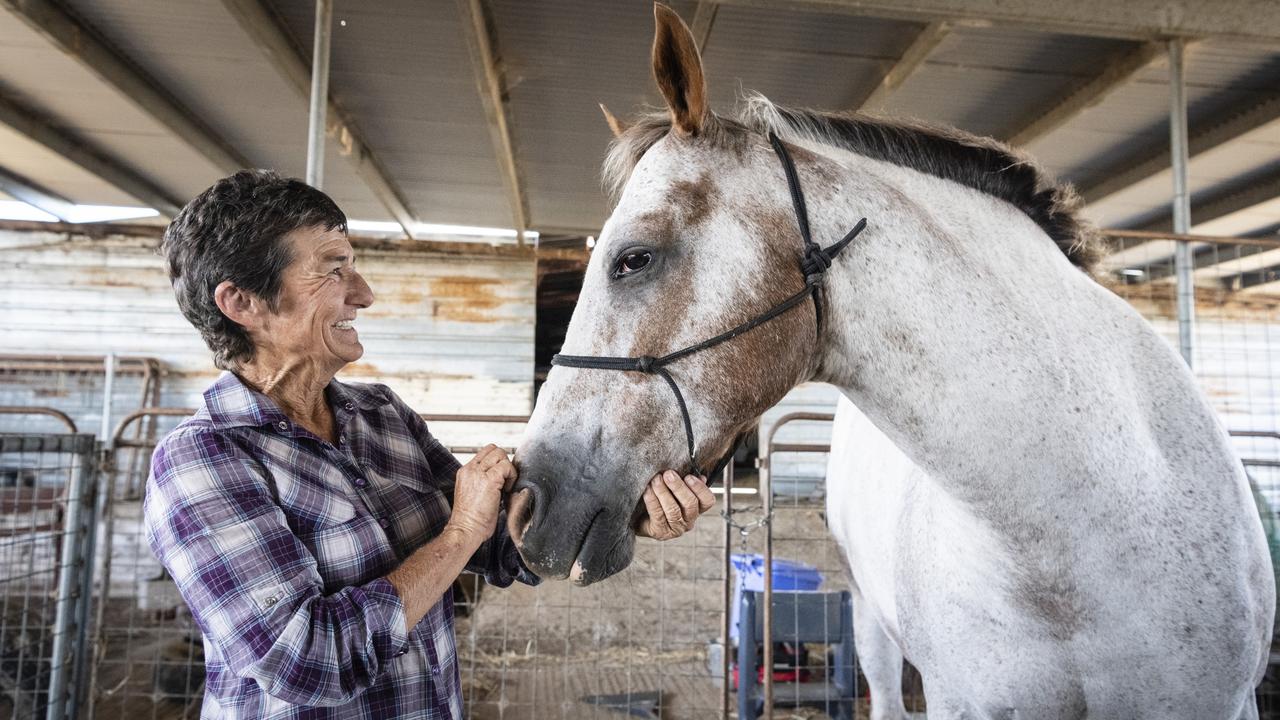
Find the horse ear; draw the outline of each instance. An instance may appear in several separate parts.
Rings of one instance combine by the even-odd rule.
[[[629,127],[613,115],[602,102],[599,106],[611,131],[615,138],[621,136]]]
[[[682,134],[695,135],[701,130],[708,114],[706,87],[700,56],[692,33],[677,13],[665,5],[655,2],[654,9],[656,27],[652,55],[653,73],[658,86],[668,104],[675,129]]]

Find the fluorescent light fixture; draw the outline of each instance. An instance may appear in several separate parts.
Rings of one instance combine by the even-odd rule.
[[[758,495],[758,489],[746,487],[744,488],[734,487],[732,490],[732,495]],[[710,488],[712,494],[723,495],[724,491],[723,487],[718,486]]]
[[[1122,275],[1133,277],[1140,277],[1146,275],[1145,271],[1140,269],[1134,268],[1126,268],[1121,271]]]
[[[58,218],[24,202],[9,200],[0,200],[0,219],[7,220],[13,220],[47,222],[59,222]]]
[[[452,236],[487,238],[515,238],[517,233],[514,229],[428,223],[419,223],[412,228],[413,237]],[[398,234],[402,232],[401,224],[391,221],[376,221],[352,219],[348,221],[348,229],[353,232],[381,233]],[[525,238],[529,241],[535,241],[540,235],[535,231],[526,231]]]
[[[139,207],[92,205],[74,205],[69,207],[67,222],[80,223],[106,222],[142,218],[155,217],[159,214],[155,209]],[[0,219],[46,222],[59,222],[60,219],[27,203],[19,201],[0,201]]]

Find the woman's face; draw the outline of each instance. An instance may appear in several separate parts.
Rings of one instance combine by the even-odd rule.
[[[354,325],[358,310],[368,307],[374,299],[371,289],[355,268],[354,251],[345,233],[317,226],[295,230],[284,239],[290,244],[293,260],[285,271],[276,310],[266,318],[262,328],[253,338],[257,352],[271,356],[284,367],[311,366],[331,376],[347,364],[359,359],[364,352]]]

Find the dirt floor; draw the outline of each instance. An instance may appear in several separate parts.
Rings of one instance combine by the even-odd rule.
[[[725,526],[719,517],[709,516],[685,537],[668,543],[640,540],[632,567],[617,576],[583,589],[563,582],[547,582],[538,587],[482,588],[478,602],[463,609],[456,627],[467,717],[482,720],[625,718],[625,710],[589,704],[593,696],[648,698],[658,717],[667,720],[719,717],[723,693],[719,667],[708,668],[709,646],[720,642],[722,624]],[[107,645],[99,663],[94,717],[125,720],[198,718],[202,676],[199,639],[185,616],[142,610],[129,600],[112,600],[106,615]],[[826,532],[819,505],[782,506],[774,517],[776,557],[808,563],[823,572],[823,590],[845,590],[848,578],[839,550]],[[747,535],[732,534],[732,552],[761,552],[764,532],[757,530]],[[821,710],[793,710],[779,704],[774,717],[825,718]],[[825,652],[814,648],[812,680],[822,681]],[[747,512],[734,519],[747,525],[759,515]],[[738,500],[738,506],[753,504],[752,497]]]
[[[468,712],[475,720],[539,718],[624,718],[623,711],[592,707],[586,699],[596,696],[660,693],[656,716],[669,720],[718,717],[723,692],[718,669],[708,669],[708,645],[720,642],[723,615],[724,525],[718,518],[706,518],[688,536],[665,544],[640,540],[632,567],[615,577],[585,588],[550,581],[538,587],[485,588],[471,617],[459,619],[457,631]],[[819,506],[781,506],[774,515],[775,556],[811,564],[824,573],[823,590],[844,590],[848,577],[838,548],[826,532]],[[732,552],[761,552],[764,532],[756,530],[745,537],[733,533]],[[814,660],[813,680],[823,677],[822,660]],[[742,514],[735,521],[746,525],[759,514]],[[823,713],[803,710],[796,717],[824,717]],[[790,711],[779,706],[780,718],[790,717]],[[750,504],[753,498],[738,501],[739,506]]]

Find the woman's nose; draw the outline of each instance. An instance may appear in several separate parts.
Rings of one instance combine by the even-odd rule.
[[[373,302],[375,298],[373,293],[370,287],[361,274],[353,271],[351,284],[348,289],[348,304],[363,308],[370,306]]]

